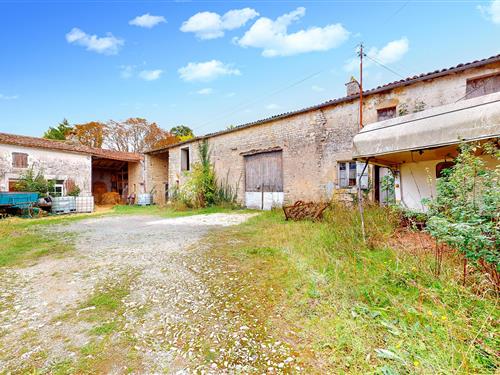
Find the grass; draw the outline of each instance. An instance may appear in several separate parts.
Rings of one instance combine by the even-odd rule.
[[[132,371],[139,366],[137,354],[132,346],[136,343],[131,339],[125,328],[125,319],[123,315],[125,308],[123,301],[129,294],[133,282],[138,273],[130,272],[119,277],[102,281],[95,289],[94,293],[74,311],[68,312],[55,320],[62,320],[84,321],[94,324],[89,331],[92,339],[79,349],[79,356],[74,360],[64,360],[51,366],[50,372],[55,374],[94,373],[109,373],[117,363],[126,364]]]
[[[203,214],[223,213],[246,212],[250,210],[239,209],[237,210],[229,208],[225,208],[214,206],[198,209],[191,209],[187,208],[182,210],[179,210],[169,206],[165,207],[153,205],[151,206],[137,206],[120,205],[113,207],[112,214],[125,215],[129,214],[140,215],[155,215],[165,217],[179,217]]]
[[[253,313],[268,321],[277,336],[288,341],[297,351],[300,360],[309,373],[375,373],[386,374],[409,373],[494,373],[500,369],[497,351],[500,346],[497,323],[500,318],[495,297],[487,294],[479,295],[473,292],[471,286],[462,286],[458,271],[460,264],[456,258],[448,257],[445,262],[445,270],[439,279],[432,274],[433,254],[425,252],[415,255],[401,249],[396,250],[387,245],[395,227],[389,212],[379,208],[367,209],[366,216],[369,246],[361,241],[358,213],[339,207],[329,211],[323,223],[301,222],[284,222],[282,212],[265,213],[236,228],[232,228],[211,237],[212,255],[238,267],[242,280],[252,286],[242,298],[260,308]]]
[[[61,222],[59,221],[44,221],[45,219],[30,221],[19,219],[10,219],[1,222],[0,231],[0,267],[25,265],[37,260],[45,256],[52,255],[58,256],[68,251],[73,249],[72,237],[70,235],[54,234],[45,234],[40,231],[39,225],[44,225]]]

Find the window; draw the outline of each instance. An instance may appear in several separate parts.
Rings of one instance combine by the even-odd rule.
[[[394,106],[395,107],[382,108],[377,110],[378,120],[379,121],[381,121],[396,117],[396,107]]]
[[[500,74],[495,74],[497,75],[493,75],[471,79],[468,79],[466,85],[466,98],[468,99],[497,92],[500,92]]]
[[[365,163],[352,161],[345,162],[338,162],[338,184],[340,188],[347,188],[356,187],[362,173],[361,182],[361,189],[368,189],[368,168],[365,169]],[[364,168],[365,170],[363,174]]]
[[[54,184],[54,187],[52,193],[51,191],[51,196],[55,197],[59,197],[64,196],[64,180],[53,180]]]
[[[190,169],[190,162],[189,147],[185,148],[182,148],[181,151],[181,171],[189,171]]]
[[[354,162],[343,162],[339,163],[339,184],[340,188],[344,188],[356,186],[357,163],[353,161]]]
[[[443,177],[444,173],[443,173],[445,170],[450,168],[454,166],[456,164],[453,162],[441,162],[436,165],[436,178],[438,178]]]
[[[14,152],[12,154],[12,164],[13,168],[28,168],[28,154],[24,153],[20,153]]]

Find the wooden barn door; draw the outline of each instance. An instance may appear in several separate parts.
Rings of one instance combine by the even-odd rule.
[[[282,206],[284,197],[283,188],[282,155],[282,151],[268,152],[245,156],[245,202],[247,207],[251,208],[268,210],[274,207],[278,207]]]

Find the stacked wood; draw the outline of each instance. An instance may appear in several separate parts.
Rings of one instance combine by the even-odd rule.
[[[328,207],[328,203],[320,202],[319,203],[313,202],[305,202],[298,200],[294,205],[288,206],[284,206],[283,208],[285,215],[285,219],[287,220],[291,219],[296,221],[305,219],[318,220],[322,219],[324,210]]]

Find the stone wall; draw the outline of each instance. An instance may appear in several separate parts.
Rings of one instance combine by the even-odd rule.
[[[144,160],[139,162],[128,162],[128,188],[129,194],[141,194],[146,192],[145,187]]]
[[[244,192],[244,154],[278,148],[283,149],[283,177],[285,202],[292,202],[296,200],[329,200],[338,189],[338,162],[351,160],[352,139],[358,130],[359,114],[359,103],[357,99],[348,102],[344,102],[266,122],[227,133],[213,136],[208,139],[212,153],[212,158],[218,178],[229,177],[229,182],[234,186],[238,185],[239,199],[243,204]],[[365,124],[377,122],[377,109],[396,105],[398,115],[455,102],[465,97],[466,79],[500,71],[500,63],[495,63],[480,68],[476,68],[430,80],[420,81],[405,87],[401,87],[382,93],[364,96],[363,115]],[[168,178],[170,187],[183,184],[186,178],[186,173],[181,171],[181,149],[188,147],[190,151],[190,161],[194,164],[197,160],[197,145],[199,141],[195,141],[169,149],[169,159]],[[147,165],[154,168],[165,168],[161,164],[157,167]],[[157,175],[158,171],[150,174]]]
[[[12,153],[16,152],[28,154],[28,167],[33,167],[36,172],[42,170],[46,179],[63,180],[72,179],[80,189],[82,196],[91,194],[91,156],[82,154],[71,153],[67,152],[10,145],[0,144],[0,190],[8,190],[9,180],[19,179],[20,176],[26,172],[27,168],[13,168],[12,163]]]
[[[146,155],[145,159],[147,188],[148,192],[153,190],[153,201],[157,204],[164,205],[166,202],[165,198],[166,194],[166,184],[169,183],[168,166],[168,153],[161,153],[163,154],[150,155]]]

